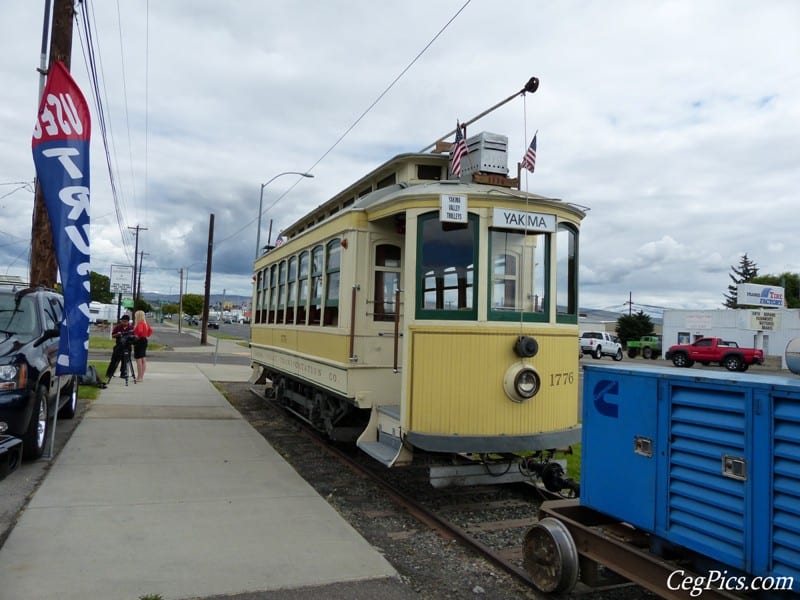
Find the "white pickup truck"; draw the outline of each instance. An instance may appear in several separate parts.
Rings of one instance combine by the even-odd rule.
[[[623,357],[622,346],[609,332],[587,331],[582,333],[580,337],[580,345],[582,354],[591,354],[593,358],[599,359],[603,356],[610,356],[616,361],[621,361]]]

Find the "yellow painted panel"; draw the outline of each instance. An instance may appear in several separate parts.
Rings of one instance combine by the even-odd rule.
[[[331,329],[321,328],[310,328],[300,329],[291,327],[261,326],[256,325],[251,328],[251,338],[253,345],[264,345],[295,352],[303,355],[312,356],[335,363],[349,364],[349,337]]]
[[[577,328],[525,328],[524,334],[534,336],[540,345],[536,357],[520,359],[512,349],[521,331],[517,328],[492,328],[474,326],[470,328],[412,328],[410,349],[411,363],[408,367],[410,392],[408,416],[410,429],[422,433],[460,435],[515,435],[563,429],[578,424],[578,371]],[[541,387],[537,395],[522,403],[513,402],[504,392],[503,379],[509,368],[521,362],[531,365],[540,375]]]
[[[368,408],[375,404],[395,404],[399,403],[402,375],[385,366],[381,367],[367,366],[357,362],[353,364],[349,359],[349,336],[323,330],[317,331],[312,328],[307,330],[280,328],[267,326],[254,326],[252,330],[253,348],[251,354],[253,362],[277,369],[293,376],[333,390],[352,399],[359,407]]]

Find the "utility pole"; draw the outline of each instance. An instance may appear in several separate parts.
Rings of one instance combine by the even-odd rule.
[[[30,282],[32,286],[40,285],[53,288],[57,280],[58,267],[56,258],[50,221],[47,211],[42,189],[37,180],[32,221],[30,273]],[[55,0],[52,21],[50,50],[48,67],[57,61],[61,61],[69,71],[70,68],[73,24],[74,14],[73,0]]]
[[[138,283],[138,287],[134,296],[134,305],[139,298],[141,298],[141,277],[142,273],[143,261],[144,256],[149,256],[149,253],[146,253],[143,251],[140,252],[139,269],[139,273],[137,281]]]
[[[179,269],[180,277],[179,294],[178,329],[179,334],[182,332],[183,310],[183,268]]]
[[[214,215],[213,212],[210,216],[208,243],[206,269],[205,293],[203,313],[202,323],[201,342],[202,345],[207,344],[207,331],[209,311],[210,292],[212,265],[213,237],[214,229]]]
[[[137,268],[138,264],[137,262],[139,251],[138,252],[139,231],[147,231],[147,228],[143,228],[138,225],[135,227],[128,227],[128,229],[135,231],[135,250],[134,254],[133,285],[132,289],[133,291],[133,299],[135,304],[137,297]]]

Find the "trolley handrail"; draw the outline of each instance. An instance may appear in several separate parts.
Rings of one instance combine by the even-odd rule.
[[[398,373],[398,353],[399,331],[400,305],[400,296],[401,290],[396,288],[395,297],[394,332],[394,345],[393,368],[394,373]]]
[[[357,356],[354,355],[354,347],[355,325],[356,307],[355,309],[356,301],[356,293],[358,288],[358,284],[354,284],[352,288],[351,299],[350,329],[349,336],[349,360],[353,362],[357,361]]]

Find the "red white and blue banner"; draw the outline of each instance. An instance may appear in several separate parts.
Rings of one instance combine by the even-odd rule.
[[[64,309],[56,370],[56,374],[84,374],[87,368],[88,352],[90,288],[90,246],[89,242],[90,206],[90,176],[89,161],[90,139],[90,112],[84,96],[61,61],[51,65],[33,133],[32,150],[38,181],[41,187],[49,216],[64,298]]]

